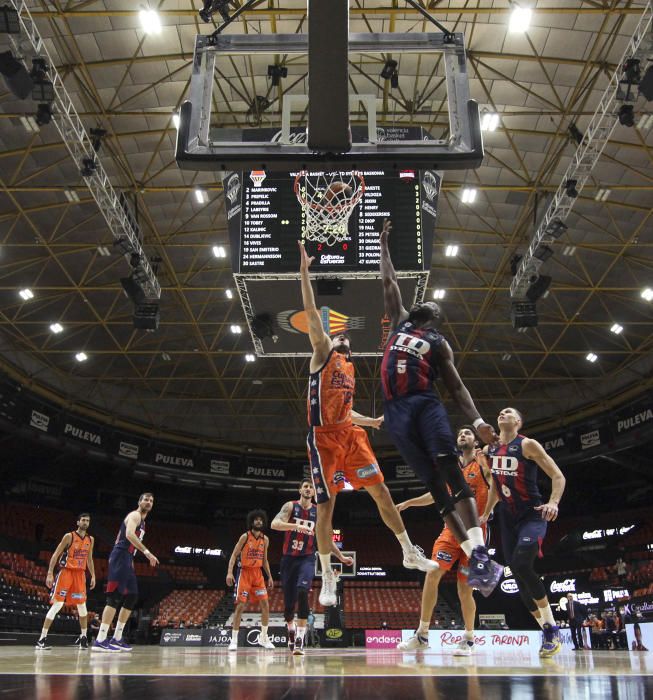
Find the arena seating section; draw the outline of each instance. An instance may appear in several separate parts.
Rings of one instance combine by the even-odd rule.
[[[174,590],[159,603],[154,624],[160,627],[179,627],[182,622],[185,627],[194,626],[202,626],[206,621],[225,592],[221,590]]]

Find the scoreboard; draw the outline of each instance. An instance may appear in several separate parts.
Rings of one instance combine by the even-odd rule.
[[[385,218],[391,218],[393,227],[389,242],[392,259],[396,270],[419,271],[429,268],[440,184],[440,175],[432,171],[395,171],[371,170],[362,172],[365,180],[365,192],[350,216],[347,235],[343,241],[330,245],[305,240],[305,216],[293,190],[296,172],[248,173],[232,173],[224,181],[233,270],[244,274],[297,272],[299,268],[298,240],[304,240],[309,255],[316,256],[310,271],[325,272],[378,271],[380,263],[379,235]]]

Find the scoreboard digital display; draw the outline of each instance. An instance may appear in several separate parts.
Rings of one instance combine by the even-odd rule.
[[[395,171],[371,170],[362,172],[365,182],[365,192],[349,217],[348,234],[343,240],[332,245],[306,240],[305,216],[294,192],[295,172],[250,173],[232,173],[224,182],[234,272],[246,274],[297,272],[300,266],[296,240],[304,240],[309,255],[316,256],[310,271],[320,272],[357,271],[378,271],[380,263],[379,235],[386,217],[392,220],[392,233],[389,240],[391,256],[396,270],[420,271],[429,268],[441,176],[432,171]]]

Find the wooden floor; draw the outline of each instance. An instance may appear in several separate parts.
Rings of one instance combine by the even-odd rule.
[[[653,652],[562,652],[552,659],[541,660],[526,650],[493,652],[485,650],[470,658],[459,659],[449,655],[429,651],[412,653],[390,651],[340,650],[308,650],[305,657],[290,656],[285,650],[272,651],[244,649],[234,652],[218,649],[162,649],[158,647],[136,647],[131,654],[100,654],[68,648],[56,648],[49,652],[35,652],[32,647],[4,646],[0,648],[0,698],[10,700],[66,698],[66,700],[112,698],[147,700],[174,698],[218,698],[262,700],[317,698],[350,698],[358,700],[372,698],[492,700],[496,699],[599,700],[610,698],[625,700],[643,700],[653,697]]]

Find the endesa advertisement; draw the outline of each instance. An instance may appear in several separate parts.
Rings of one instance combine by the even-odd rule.
[[[365,630],[365,647],[368,649],[396,649],[397,644],[402,641],[402,631],[394,630]],[[408,637],[412,636],[411,632]]]

